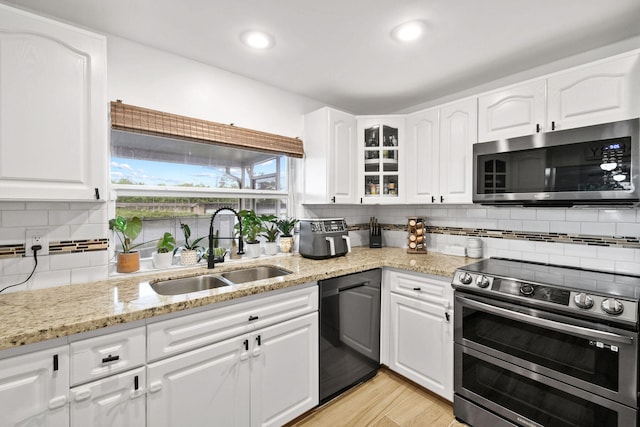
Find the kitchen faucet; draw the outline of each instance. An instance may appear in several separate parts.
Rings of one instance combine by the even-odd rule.
[[[215,265],[214,253],[213,249],[214,233],[214,220],[217,214],[221,211],[227,210],[233,212],[238,220],[239,230],[238,244],[238,248],[237,255],[244,255],[243,247],[242,232],[242,222],[240,217],[238,213],[233,209],[229,207],[223,207],[216,210],[213,214],[211,218],[208,239],[209,237],[209,244],[207,262],[207,269],[213,269]],[[232,237],[218,237],[218,239],[235,239]]]

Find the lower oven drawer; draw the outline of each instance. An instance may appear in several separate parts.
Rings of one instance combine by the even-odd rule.
[[[632,427],[637,425],[637,410],[594,394],[512,364],[455,343],[454,355],[454,389],[457,397],[462,397],[457,404],[462,404],[467,400],[488,411],[518,425],[568,427],[572,426],[591,427],[619,426]],[[466,411],[460,411],[456,416],[461,417]],[[462,420],[473,424],[474,420]]]

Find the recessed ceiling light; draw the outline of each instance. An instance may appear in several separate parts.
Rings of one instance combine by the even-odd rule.
[[[243,33],[242,33],[240,37],[244,44],[255,49],[266,49],[272,47],[274,43],[273,37],[263,32],[257,31],[248,31]]]
[[[425,23],[421,21],[411,21],[399,25],[394,28],[391,32],[391,36],[396,40],[402,42],[409,42],[414,41],[421,37],[424,32],[425,28]]]

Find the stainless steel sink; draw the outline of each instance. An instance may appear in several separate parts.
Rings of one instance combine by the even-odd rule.
[[[291,272],[276,267],[264,266],[226,272],[221,274],[197,276],[185,278],[164,280],[150,283],[151,288],[157,293],[161,295],[177,295],[228,286],[276,277],[291,274]]]
[[[160,281],[150,284],[151,288],[157,293],[161,295],[178,295],[193,292],[228,286],[233,284],[215,275],[206,275],[177,279],[173,279]]]
[[[271,278],[291,274],[291,272],[276,267],[264,266],[257,267],[238,270],[221,273],[220,276],[236,284],[249,282]]]

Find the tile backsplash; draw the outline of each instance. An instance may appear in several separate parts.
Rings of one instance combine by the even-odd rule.
[[[367,224],[370,216],[375,216],[380,224],[388,224],[383,234],[383,243],[388,246],[407,247],[406,219],[410,216],[425,216],[428,225],[427,246],[430,251],[443,252],[446,246],[454,245],[465,246],[467,237],[481,237],[484,257],[495,256],[568,265],[585,268],[612,270],[625,273],[640,274],[640,208],[547,208],[491,207],[470,205],[440,206],[427,205],[423,206],[360,206],[304,205],[300,215],[306,217],[344,217],[349,225]],[[363,244],[367,244],[366,232],[352,231],[353,237]]]

